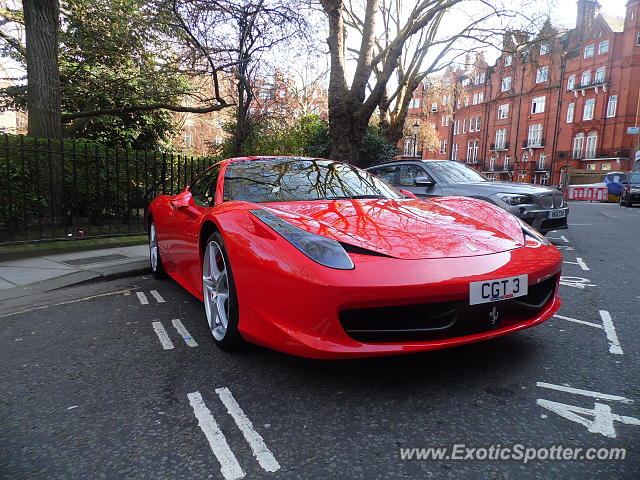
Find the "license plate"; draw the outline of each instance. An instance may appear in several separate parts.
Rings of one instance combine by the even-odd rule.
[[[548,217],[549,219],[560,218],[564,218],[566,215],[566,210],[560,209],[558,210],[552,210],[548,212]]]
[[[470,282],[470,305],[494,302],[527,295],[528,291],[528,275],[525,274],[517,276],[499,279],[475,282]]]

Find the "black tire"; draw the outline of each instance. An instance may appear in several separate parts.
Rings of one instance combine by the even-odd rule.
[[[631,207],[632,205],[631,201],[630,200],[630,196],[628,193],[625,197],[625,201],[624,206],[627,207]]]
[[[223,255],[227,273],[228,295],[228,321],[226,330],[223,337],[219,339],[214,336],[213,329],[211,329],[211,337],[216,345],[223,350],[231,352],[240,350],[246,346],[246,342],[242,337],[238,330],[239,320],[239,308],[235,284],[231,266],[226,249],[226,246],[222,237],[219,232],[214,232],[207,240],[205,247],[205,252],[211,242],[217,243]],[[206,294],[203,287],[203,295]],[[203,263],[205,256],[203,253]],[[205,308],[205,317],[206,315],[206,306]]]
[[[619,204],[620,206],[624,206],[623,200],[623,196],[621,192],[619,199]]]
[[[151,221],[149,227],[149,248],[150,266],[153,276],[157,279],[163,279],[167,277],[167,274],[164,268],[161,257],[159,249],[157,247],[157,240],[155,240],[156,254],[156,262],[154,262],[153,257],[153,247],[152,242],[154,242],[154,238],[152,238],[152,235],[155,230],[155,226],[153,221]],[[155,238],[157,239],[157,235]]]

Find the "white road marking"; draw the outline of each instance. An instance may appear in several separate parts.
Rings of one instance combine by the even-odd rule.
[[[231,450],[227,442],[225,437],[211,413],[205,404],[199,391],[187,394],[195,415],[198,420],[198,424],[204,433],[209,443],[211,449],[221,465],[221,472],[225,480],[231,480],[240,479],[245,476],[235,456]]]
[[[569,241],[566,236],[560,236],[560,237],[564,242],[569,243]]]
[[[583,289],[588,286],[597,286],[599,285],[592,284],[590,280],[585,278],[579,277],[565,276],[561,276],[560,281],[560,285],[563,285],[581,289]]]
[[[597,399],[615,401],[619,401],[623,403],[633,403],[633,400],[620,396],[601,393],[600,392],[592,391],[571,387],[559,385],[552,384],[544,382],[537,382],[536,386],[540,387],[564,392],[574,394],[592,397]]]
[[[167,350],[168,349],[173,349],[174,346],[169,337],[164,327],[161,322],[157,321],[152,323],[153,328],[159,339],[162,345],[163,349]]]
[[[146,296],[143,292],[136,292],[136,294],[139,300],[142,305],[146,305],[150,303],[149,302]]]
[[[193,347],[197,347],[198,345],[197,343],[190,334],[179,319],[173,319],[172,322],[176,329],[188,346]]]
[[[256,458],[263,469],[269,472],[274,472],[280,469],[280,466],[267,446],[261,436],[254,428],[251,422],[239,405],[228,388],[224,387],[215,390],[226,407],[228,412],[233,418],[238,427],[249,444]]]
[[[590,269],[582,259],[583,258],[577,257],[576,260],[576,262],[571,262],[565,261],[562,263],[569,264],[578,265],[580,266],[582,270],[586,271],[590,270]]]
[[[623,354],[611,316],[608,311],[603,310],[599,310],[599,313],[602,319],[603,323],[603,327],[610,345],[609,349],[610,353],[615,354],[621,355]]]
[[[598,324],[586,321],[575,319],[570,317],[566,317],[561,315],[553,315],[553,317],[559,318],[565,320],[589,326],[601,329],[603,329],[603,326]]]
[[[150,292],[153,297],[155,298],[158,303],[165,303],[165,301],[159,293],[155,290],[151,290]]]

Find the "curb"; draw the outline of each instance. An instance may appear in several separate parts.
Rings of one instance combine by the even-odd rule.
[[[3,290],[0,290],[0,301],[8,300],[51,291],[71,286],[74,286],[86,283],[112,280],[149,273],[151,271],[147,259],[137,259],[123,264],[114,265],[97,270],[86,270],[78,271],[54,278],[26,285]]]

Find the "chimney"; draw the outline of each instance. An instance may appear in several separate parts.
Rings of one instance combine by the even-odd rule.
[[[600,11],[600,5],[597,0],[577,0],[576,32],[578,36],[582,40],[593,24],[595,19]]]

